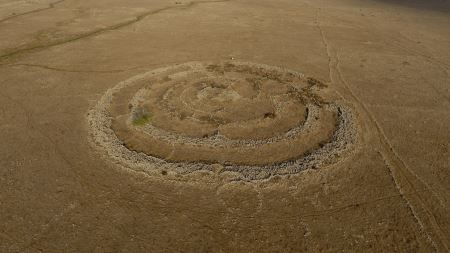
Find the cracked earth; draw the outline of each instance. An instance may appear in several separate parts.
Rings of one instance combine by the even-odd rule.
[[[156,0],[149,1],[0,0],[0,211],[0,252],[411,252],[448,252],[450,248],[450,72],[450,5],[442,1],[336,0],[309,1],[273,0],[176,1]]]

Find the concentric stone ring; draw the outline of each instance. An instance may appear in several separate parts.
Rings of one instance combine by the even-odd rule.
[[[231,173],[242,179],[260,179],[275,175],[298,173],[305,169],[318,167],[335,162],[344,151],[348,150],[355,138],[355,132],[352,114],[348,108],[333,101],[325,95],[326,86],[316,79],[308,78],[297,72],[260,64],[240,62],[212,63],[191,62],[151,71],[121,83],[106,92],[94,109],[89,112],[89,121],[95,146],[107,151],[108,155],[128,168],[147,171],[156,171],[163,170],[181,174],[196,171],[216,171],[220,167],[220,173]]]

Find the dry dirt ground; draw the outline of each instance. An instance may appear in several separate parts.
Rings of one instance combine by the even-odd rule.
[[[450,252],[450,6],[444,1],[429,2],[357,0],[221,0],[217,1],[119,0],[84,1],[80,0],[0,0],[0,252],[350,252]],[[269,84],[251,86],[248,77],[239,76],[247,83],[233,86],[214,83],[238,75],[222,70],[202,83],[192,81],[185,86],[176,83],[145,88],[168,93],[155,99],[150,91],[141,93],[152,111],[152,123],[167,131],[198,139],[186,150],[180,141],[176,151],[170,137],[146,141],[136,134],[145,135],[141,126],[131,126],[125,117],[132,107],[135,113],[144,105],[131,103],[136,91],[120,91],[105,112],[119,115],[112,124],[109,138],[123,138],[124,144],[111,151],[95,138],[100,136],[95,124],[99,117],[95,109],[119,84],[132,84],[141,73],[194,61],[198,63],[250,62],[289,69],[313,78],[324,89],[300,88],[300,98],[320,98],[351,108],[353,136],[346,151],[334,154],[331,162],[316,163],[299,171],[270,167],[270,173],[253,175],[253,167],[264,172],[263,164],[306,156],[325,142],[333,142],[332,134],[339,116],[325,100],[315,104],[322,116],[315,118],[320,128],[313,127],[298,144],[280,144],[282,148],[265,146],[265,156],[257,160],[259,149],[250,147],[247,154],[236,148],[236,156],[213,137],[221,131],[238,140],[230,143],[246,144],[244,137],[260,135],[264,138],[302,123],[305,117],[292,117],[311,112],[312,101],[288,99]],[[161,164],[143,160],[124,160],[114,153],[120,148],[132,153],[137,144],[139,151],[162,158]],[[206,163],[199,169],[186,170],[198,160]],[[151,127],[141,112],[136,122]],[[180,76],[168,75],[159,80],[169,81]],[[228,124],[236,123],[247,122],[244,128]],[[276,101],[284,105],[277,107],[267,101]],[[189,158],[190,163],[171,165]],[[278,80],[263,73],[265,80]],[[137,165],[146,162],[150,164],[146,169]],[[212,148],[216,144],[223,148],[220,152]]]

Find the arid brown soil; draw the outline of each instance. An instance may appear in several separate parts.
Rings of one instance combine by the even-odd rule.
[[[447,1],[329,0],[283,0],[153,1],[0,0],[0,252],[450,252],[450,5]]]

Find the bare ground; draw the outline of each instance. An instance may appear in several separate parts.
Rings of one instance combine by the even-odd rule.
[[[336,252],[448,252],[450,248],[450,82],[450,18],[447,3],[406,5],[404,1],[339,0],[335,1],[248,0],[200,1],[76,1],[0,1],[0,252]],[[354,108],[360,130],[358,145],[353,153],[334,164],[288,176],[273,176],[266,180],[229,182],[200,173],[182,176],[163,173],[156,175],[125,169],[103,155],[92,146],[87,115],[107,90],[136,75],[159,67],[193,61],[228,61],[232,59],[266,64],[295,70],[323,81],[338,95],[340,100]]]

